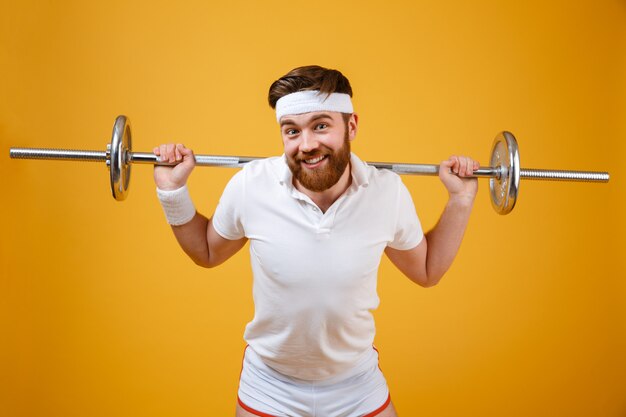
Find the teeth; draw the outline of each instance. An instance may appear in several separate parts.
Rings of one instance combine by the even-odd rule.
[[[306,160],[304,161],[309,164],[314,164],[320,161],[324,158],[324,156],[320,156],[320,157],[312,159]]]

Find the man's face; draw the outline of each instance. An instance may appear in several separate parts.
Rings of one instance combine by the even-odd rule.
[[[345,123],[341,113],[335,112],[321,111],[323,112],[313,112],[296,115],[287,115],[281,118],[281,133],[283,140],[286,159],[294,178],[307,189],[316,192],[325,191],[337,183],[346,169],[350,160],[350,141],[356,132],[356,115],[352,116],[349,124]]]

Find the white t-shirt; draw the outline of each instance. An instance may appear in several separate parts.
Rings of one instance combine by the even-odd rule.
[[[253,276],[254,319],[246,326],[244,338],[267,365],[288,376],[306,380],[323,380],[350,370],[371,349],[375,333],[375,325],[371,311],[378,307],[379,299],[376,290],[378,269],[383,252],[387,246],[401,250],[413,249],[423,239],[423,232],[409,192],[395,173],[369,166],[352,153],[351,158],[352,185],[324,214],[309,197],[293,187],[291,173],[283,156],[250,162],[230,180],[224,191],[212,220],[215,230],[226,239],[234,240],[246,237],[250,240],[250,253]]]

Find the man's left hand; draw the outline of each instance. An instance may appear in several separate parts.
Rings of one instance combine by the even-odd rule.
[[[469,157],[463,156],[451,156],[449,159],[440,163],[439,176],[447,190],[451,199],[456,199],[463,200],[472,204],[478,189],[478,183],[477,178],[470,178],[474,171],[480,167],[478,162]]]

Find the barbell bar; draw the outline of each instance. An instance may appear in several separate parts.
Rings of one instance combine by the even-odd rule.
[[[552,170],[540,169],[524,169],[520,167],[519,147],[514,135],[506,130],[497,135],[493,142],[489,167],[480,167],[473,172],[473,177],[489,179],[491,201],[494,208],[499,214],[507,214],[514,208],[519,193],[519,183],[521,179],[588,182],[609,182],[609,172]],[[128,193],[130,182],[131,164],[145,164],[170,166],[176,164],[162,163],[154,153],[133,152],[130,122],[126,116],[121,115],[116,118],[113,130],[112,138],[105,151],[34,148],[10,148],[10,157],[18,159],[32,159],[101,162],[105,162],[109,169],[112,195],[118,201],[124,200]],[[387,169],[399,174],[438,176],[439,165],[386,162],[367,162],[378,169]],[[206,155],[195,155],[196,165],[203,166],[241,168],[247,163],[260,158],[254,157]]]

